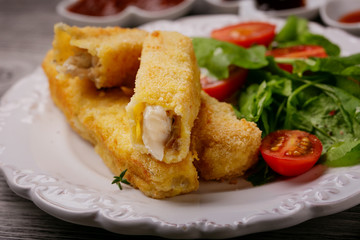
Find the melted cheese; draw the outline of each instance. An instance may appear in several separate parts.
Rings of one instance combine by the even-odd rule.
[[[165,109],[160,106],[147,106],[144,111],[143,116],[142,139],[145,146],[149,151],[154,158],[158,160],[162,161],[164,154],[165,145],[169,137],[171,132],[172,122],[171,118],[167,116]]]

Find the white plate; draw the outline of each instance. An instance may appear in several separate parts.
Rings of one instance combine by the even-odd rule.
[[[227,238],[257,232],[278,229],[294,225],[311,218],[336,213],[356,205],[360,203],[360,166],[342,168],[326,169],[322,166],[318,166],[302,176],[257,187],[251,187],[246,182],[241,180],[236,184],[209,182],[201,182],[199,190],[189,194],[163,200],[157,200],[146,197],[139,191],[127,186],[121,191],[111,183],[113,176],[106,167],[90,145],[75,134],[69,127],[62,114],[54,105],[50,99],[46,77],[40,68],[32,74],[24,78],[9,90],[1,101],[0,114],[0,166],[11,189],[21,196],[32,200],[37,206],[50,214],[67,221],[79,224],[101,227],[110,231],[123,234],[143,234],[174,238]],[[183,19],[175,22],[162,21],[146,25],[145,29],[167,29],[176,30],[192,36],[207,36],[211,28],[218,27],[243,20],[235,16],[204,16]],[[341,31],[321,27],[311,23],[311,28],[337,42],[346,53],[360,52],[360,44],[359,40]],[[268,20],[281,26],[282,20]]]

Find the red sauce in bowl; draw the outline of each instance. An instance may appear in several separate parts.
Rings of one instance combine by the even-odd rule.
[[[75,13],[92,16],[107,16],[116,14],[122,11],[127,7],[131,5],[136,6],[144,10],[151,11],[155,11],[164,10],[168,8],[173,7],[179,4],[185,0],[79,0],[73,4],[68,7],[68,10]]]
[[[342,23],[356,23],[360,22],[360,9],[349,13],[342,16],[338,21]]]

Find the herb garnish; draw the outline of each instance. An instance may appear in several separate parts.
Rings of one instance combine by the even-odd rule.
[[[120,190],[122,190],[121,182],[122,183],[129,185],[130,185],[130,181],[129,183],[124,177],[127,171],[127,169],[126,169],[122,172],[121,172],[119,176],[114,176],[114,180],[113,180],[112,184],[117,184]]]

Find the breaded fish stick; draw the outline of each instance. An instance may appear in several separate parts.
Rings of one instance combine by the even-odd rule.
[[[199,68],[195,56],[191,39],[177,32],[155,31],[147,36],[144,41],[142,50],[140,67],[136,76],[134,95],[133,95],[129,104],[126,108],[130,124],[131,132],[131,140],[136,149],[143,153],[151,154],[155,158],[166,163],[173,163],[181,161],[189,152],[191,131],[194,121],[197,116],[200,105],[200,93],[201,89]]]
[[[79,77],[57,78],[58,73],[56,67],[53,63],[53,53],[51,50],[47,55],[43,62],[43,68],[48,78],[51,96],[56,105],[62,110],[73,129],[77,132],[84,138],[94,144],[96,152],[101,156],[105,163],[115,175],[119,175],[123,170],[127,169],[125,177],[131,184],[132,186],[141,190],[146,195],[153,198],[161,198],[170,197],[185,193],[191,192],[197,189],[199,185],[197,171],[193,164],[193,159],[192,154],[187,154],[181,162],[169,164],[156,160],[147,154],[142,154],[135,150],[130,141],[130,132],[125,109],[130,99],[118,88],[103,90],[98,90],[91,81],[77,78]]]
[[[140,63],[139,59],[142,48],[142,44],[147,32],[139,29],[128,29],[117,27],[109,27],[105,28],[89,27],[80,28],[76,27],[71,27],[62,23],[57,23],[54,28],[55,35],[53,43],[54,55],[55,60],[60,72],[82,78],[88,78],[94,82],[97,88],[120,86],[126,86],[133,87],[135,76]]]
[[[197,119],[194,124],[192,136],[192,145],[197,151],[199,161],[195,162],[200,175],[205,179],[210,180],[221,179],[240,176],[253,164],[255,164],[257,157],[257,150],[260,145],[260,132],[254,123],[250,123],[244,120],[237,120],[229,104],[219,102],[203,93],[201,96],[201,107]],[[77,51],[77,47],[69,46],[71,38],[75,42],[79,41],[83,45],[91,45],[95,42],[100,44],[100,40],[91,40],[99,37],[103,45],[110,45],[105,41],[114,37],[108,37],[118,31],[122,32],[124,30],[113,30],[113,28],[107,28],[103,29],[90,27],[81,29],[60,25],[55,27],[56,31],[54,45],[57,61],[63,61],[74,55],[73,51]],[[126,68],[126,64],[121,64],[119,70],[120,71],[127,69],[128,76],[134,76],[128,78],[128,85],[134,84],[137,68]],[[142,44],[146,34],[140,33],[130,40],[137,43],[132,45],[137,46],[135,52],[138,52],[139,46],[142,50]],[[109,87],[113,87],[118,86],[109,78],[102,78],[104,84]],[[130,52],[127,56],[129,63],[137,60],[139,56]],[[124,48],[119,45],[118,52],[113,52],[114,55],[121,54],[129,50],[119,51]],[[91,75],[90,71],[84,71],[85,78],[92,78],[86,76]],[[61,68],[57,70],[63,71],[67,69]],[[60,28],[66,27],[66,31]],[[79,38],[75,32],[79,32]],[[144,83],[145,92],[147,87]],[[67,31],[73,32],[71,35]],[[119,81],[117,84],[122,85]],[[141,127],[140,123],[137,127]]]
[[[200,110],[192,131],[192,144],[198,155],[199,160],[194,162],[195,163],[201,177],[206,180],[213,180],[228,179],[241,176],[252,166],[258,161],[258,152],[261,142],[261,132],[255,123],[246,121],[245,119],[238,120],[231,105],[227,103],[221,102],[213,98],[202,92],[202,98]]]

